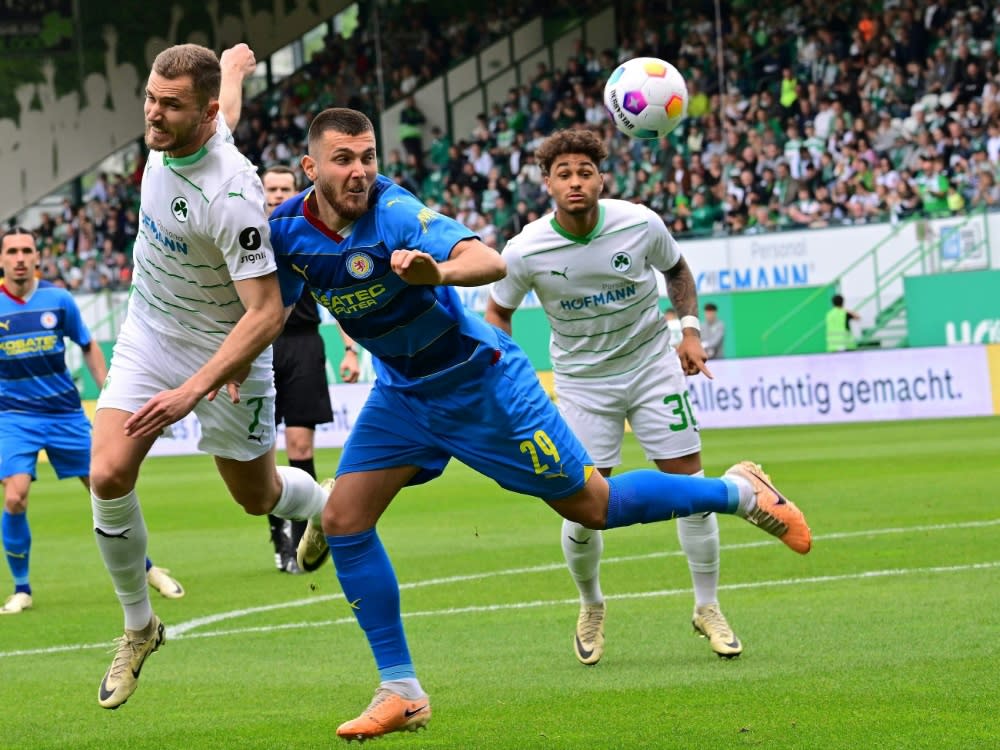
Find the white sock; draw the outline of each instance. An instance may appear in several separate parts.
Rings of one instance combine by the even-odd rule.
[[[418,700],[426,695],[416,677],[382,681],[379,687],[384,687],[408,700]]]
[[[756,494],[752,485],[748,480],[741,476],[734,474],[728,474],[724,478],[736,484],[739,492],[739,505],[734,515],[744,518],[756,508]]]
[[[287,466],[278,466],[277,470],[282,483],[282,490],[277,503],[270,513],[276,516],[291,520],[314,520],[314,525],[319,525],[319,520],[329,494],[306,472],[298,468]]]
[[[714,513],[677,519],[677,534],[683,550],[687,558],[693,584],[696,606],[718,603],[717,595],[719,576],[719,538],[717,518]]]
[[[718,603],[717,597],[720,563],[720,546],[718,521],[714,513],[677,518],[677,536],[687,559],[692,579],[696,606]],[[704,477],[704,471],[698,471],[692,476]]]
[[[147,546],[147,530],[135,490],[120,498],[101,500],[91,492],[92,510],[97,544],[105,565],[111,577],[116,593],[124,610],[125,628],[129,630],[141,630],[149,624],[153,614],[149,598],[145,565]]]
[[[599,573],[600,562],[603,549],[603,537],[600,531],[588,529],[576,523],[564,519],[561,531],[561,545],[569,571],[576,584],[580,594],[581,604],[598,604],[605,601],[600,586]]]

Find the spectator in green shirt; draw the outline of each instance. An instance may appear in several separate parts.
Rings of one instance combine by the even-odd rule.
[[[429,148],[428,159],[431,165],[436,169],[441,170],[448,166],[450,156],[449,151],[452,144],[450,137],[438,126],[432,126],[431,133],[433,139]]]
[[[706,193],[700,192],[693,195],[689,213],[690,229],[692,233],[705,234],[711,234],[716,221],[721,218],[721,210],[717,205],[711,204],[707,201]]]
[[[423,160],[422,131],[423,126],[426,122],[426,117],[416,104],[414,96],[410,95],[406,98],[404,108],[400,111],[399,122],[399,135],[401,144],[407,152],[416,156],[418,160]]]
[[[950,209],[948,203],[948,193],[950,184],[944,169],[944,158],[939,155],[924,159],[924,172],[920,180],[920,192],[925,213],[930,217],[945,216],[950,215]]]

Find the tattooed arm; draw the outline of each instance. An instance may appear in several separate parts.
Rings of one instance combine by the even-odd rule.
[[[684,258],[680,258],[674,266],[663,272],[665,276],[668,296],[672,306],[682,320],[686,316],[698,317],[698,303],[695,278]],[[701,372],[711,379],[713,376],[705,364],[708,358],[701,343],[699,329],[686,326],[683,330],[683,338],[676,350],[683,370],[686,375],[695,375]]]
[[[679,317],[690,316],[698,317],[698,304],[695,279],[685,260],[682,256],[673,267],[664,272],[667,284],[667,291],[672,307],[677,313]],[[686,329],[696,332],[694,329]]]

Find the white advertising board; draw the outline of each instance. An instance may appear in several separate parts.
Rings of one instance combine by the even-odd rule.
[[[710,361],[713,381],[699,375],[688,382],[696,418],[702,428],[718,428],[897,420],[991,415],[995,413],[986,346],[941,347]],[[370,390],[370,384],[330,385],[334,422],[317,426],[316,447],[342,447]],[[182,455],[196,453],[201,430],[196,417],[190,415],[173,426],[173,437],[158,439],[149,455]],[[284,449],[283,427],[279,427],[278,448]],[[543,374],[542,382],[551,384],[550,374]]]
[[[991,415],[994,411],[986,346],[960,346],[931,348],[861,351],[826,354],[710,361],[713,381],[701,376],[689,379],[689,389],[697,420],[702,427],[745,427],[767,425],[813,424]]]

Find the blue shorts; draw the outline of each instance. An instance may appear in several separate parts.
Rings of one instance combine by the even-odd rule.
[[[5,479],[16,474],[28,474],[35,480],[38,453],[44,449],[59,479],[88,476],[91,450],[91,424],[82,411],[76,413],[46,415],[14,413],[4,413],[0,419],[0,478]]]
[[[538,380],[528,358],[507,336],[501,336],[499,358],[478,377],[443,393],[431,395],[380,387],[377,380],[350,433],[336,475],[411,465],[422,469],[409,484],[419,484],[440,475],[452,456],[511,491],[554,501],[572,495],[583,487],[593,465],[589,455],[558,412]]]

